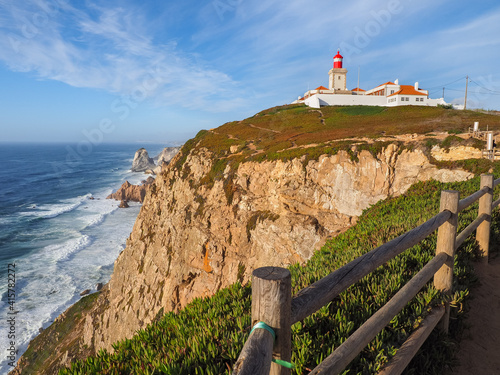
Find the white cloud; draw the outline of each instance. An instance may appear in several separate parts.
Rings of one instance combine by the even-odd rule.
[[[0,0],[5,6],[0,15],[0,59],[13,70],[34,73],[42,79],[54,79],[73,86],[100,89],[124,95],[140,92],[158,105],[170,104],[183,107],[217,111],[259,105],[274,98],[295,97],[308,88],[304,86],[299,93],[291,92],[303,83],[324,84],[333,54],[342,42],[354,44],[356,28],[364,29],[373,19],[373,12],[384,12],[395,0],[353,0],[349,2],[321,0],[314,3],[304,0],[285,1],[219,0],[230,6],[220,18],[214,6],[217,0],[210,0],[202,5],[192,2],[162,5],[162,17],[151,19],[141,5],[92,5],[85,7],[62,0],[35,0],[20,2]],[[494,57],[500,43],[499,10],[493,9],[486,15],[470,19],[465,24],[445,22],[422,26],[427,14],[436,14],[452,1],[423,0],[419,1],[399,0],[399,10],[360,53],[345,61],[351,64],[349,80],[356,75],[354,66],[361,65],[364,84],[378,84],[380,79],[393,79],[404,76],[421,80],[445,71],[444,82],[477,68],[473,73],[485,76],[493,71]],[[189,26],[172,28],[176,34],[165,36],[172,29],[162,26],[163,17],[171,21],[178,16],[183,18],[174,22],[177,26],[189,21]],[[413,34],[404,34],[409,30],[419,30]],[[466,57],[467,49],[474,58]]]
[[[79,9],[63,2],[57,7],[47,1],[39,0],[35,2],[11,2],[3,8],[6,15],[1,18],[9,21],[3,23],[0,29],[0,59],[11,69],[15,71],[35,73],[39,78],[57,80],[76,87],[94,88],[125,95],[141,91],[141,95],[159,98],[167,96],[171,92],[177,91],[177,103],[190,103],[193,97],[212,110],[213,106],[207,103],[220,100],[226,102],[225,93],[231,98],[235,95],[226,91],[235,84],[228,75],[213,68],[196,63],[192,56],[179,50],[175,43],[153,44],[153,35],[149,35],[146,20],[136,9],[108,8],[94,6],[90,9]]]

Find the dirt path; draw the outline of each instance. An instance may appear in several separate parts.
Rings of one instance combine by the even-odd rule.
[[[453,368],[448,374],[458,375],[479,374],[500,374],[500,255],[495,258],[491,259],[488,265],[478,262],[475,266],[480,281],[480,285],[471,290],[472,297],[471,306],[468,317],[466,321],[467,326],[460,344],[460,351],[456,354],[460,364]]]

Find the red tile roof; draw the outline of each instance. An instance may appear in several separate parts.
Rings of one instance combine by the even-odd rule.
[[[320,86],[315,89],[313,90],[329,90],[327,88],[323,86]]]
[[[388,81],[388,82],[381,84],[377,86],[373,89],[371,90],[373,90],[382,86],[389,85],[396,85],[392,82]]]
[[[355,88],[350,91],[357,91],[361,92],[362,90],[362,92],[366,91],[366,90],[359,88]]]
[[[415,90],[414,86],[408,85],[400,85],[401,89],[393,94],[389,95],[388,96],[388,97],[396,95],[418,95],[427,96],[427,94],[419,91]]]

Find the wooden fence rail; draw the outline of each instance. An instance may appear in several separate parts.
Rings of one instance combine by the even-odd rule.
[[[292,299],[291,294],[291,276],[288,270],[276,267],[265,267],[254,270],[252,281],[252,325],[261,322],[259,328],[252,331],[234,367],[233,375],[289,375],[290,369],[274,362],[284,361],[289,363],[291,356],[291,326],[317,311],[355,283],[391,259],[417,244],[438,229],[436,256],[429,262],[379,310],[373,315],[328,357],[313,370],[310,374],[339,374],[363,349],[406,305],[430,279],[434,278],[435,287],[445,293],[452,293],[454,257],[457,249],[474,231],[484,259],[488,262],[491,218],[491,211],[500,204],[500,198],[493,203],[493,189],[500,184],[500,179],[494,180],[493,175],[481,175],[481,190],[459,201],[459,193],[455,191],[442,191],[440,213],[419,226],[363,255],[300,291]],[[448,332],[450,309],[449,302],[432,311],[411,335],[380,373],[384,375],[400,374],[438,323],[443,332]],[[478,217],[457,236],[458,213],[479,200]]]

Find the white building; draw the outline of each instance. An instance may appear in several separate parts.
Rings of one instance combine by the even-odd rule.
[[[415,105],[424,106],[430,106],[445,105],[446,103],[443,98],[435,99],[430,99],[428,91],[420,88],[418,82],[413,85],[400,85],[398,81],[392,82],[387,82],[370,90],[365,90],[358,88],[351,90],[346,90],[346,81],[347,69],[343,69],[343,58],[339,52],[334,57],[334,66],[329,72],[329,88],[321,86],[313,90],[308,91],[301,97],[292,103],[304,103],[309,106],[315,108],[322,106],[345,105],[389,106]]]

